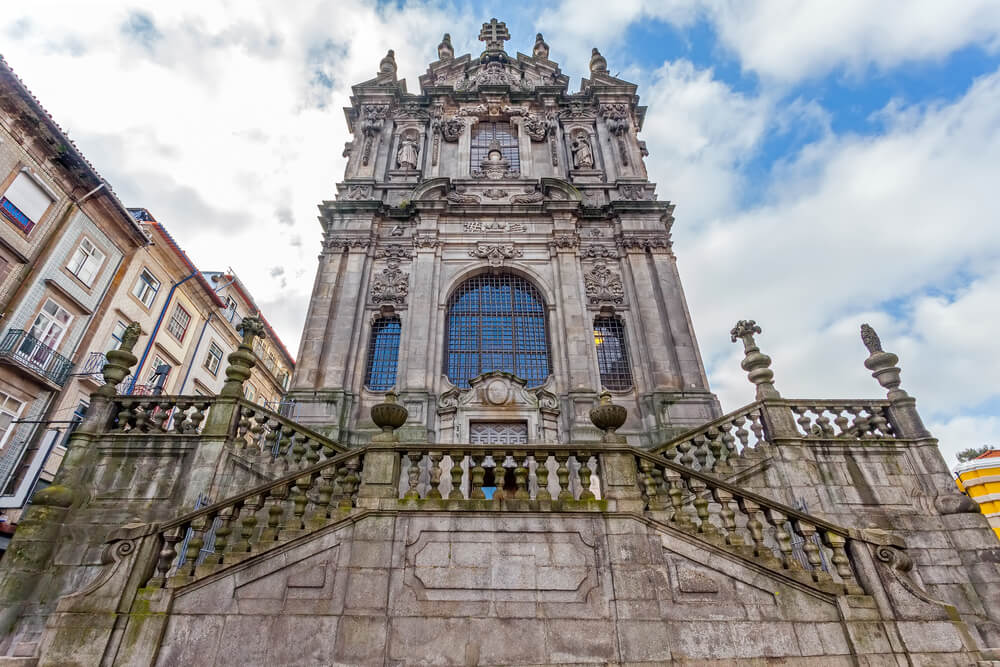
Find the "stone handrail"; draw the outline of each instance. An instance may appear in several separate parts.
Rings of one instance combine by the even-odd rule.
[[[236,448],[252,455],[285,459],[293,465],[298,465],[304,462],[312,464],[348,450],[328,437],[303,426],[273,411],[244,399],[237,399],[238,415],[236,423],[236,430],[233,434]]]
[[[443,500],[445,507],[461,508],[477,502],[488,502],[494,507],[501,505],[506,509],[557,509],[571,506],[575,509],[593,509],[586,501],[599,500],[601,495],[599,454],[628,448],[600,443],[577,445],[521,444],[511,445],[443,444],[403,444],[392,447],[400,457],[398,470],[402,471],[399,498],[404,501]],[[493,488],[492,496],[488,498],[483,488]],[[504,473],[498,475],[496,466],[499,461]]]
[[[701,426],[681,434],[672,440],[654,448],[650,451],[689,468],[725,474],[733,471],[735,459],[751,460],[763,456],[765,447],[770,441],[763,414],[763,402],[757,401],[733,411]]]
[[[113,399],[112,410],[107,429],[110,434],[136,433],[184,435],[197,435],[215,399],[210,397],[165,395],[155,396],[117,396]]]
[[[634,450],[639,472],[639,481],[647,508],[654,516],[663,513],[666,523],[683,531],[695,534],[772,569],[776,569],[836,594],[862,594],[849,555],[848,542],[856,540],[882,545],[881,541],[867,538],[862,531],[844,528],[723,481],[713,475],[705,474],[650,453]],[[793,535],[800,538],[805,562],[794,556]],[[832,563],[832,568],[823,567],[827,562]]]
[[[153,573],[147,584],[152,587],[172,587],[188,583],[197,574],[204,574],[241,561],[277,543],[337,521],[355,506],[365,452],[361,449],[345,452],[167,522],[156,528],[159,550]],[[177,544],[183,540],[185,545],[179,550]]]
[[[764,403],[766,407],[784,407],[790,409],[793,413],[799,436],[808,438],[839,439],[855,438],[866,439],[893,439],[898,437],[889,419],[890,401],[877,399],[858,400],[765,399]]]

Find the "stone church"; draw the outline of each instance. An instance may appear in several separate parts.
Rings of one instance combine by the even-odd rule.
[[[319,207],[323,245],[291,390],[295,414],[274,413],[244,399],[241,387],[257,362],[252,346],[265,329],[254,316],[243,319],[241,348],[229,356],[225,386],[217,396],[121,396],[114,388],[136,363],[134,326],[113,352],[54,484],[37,494],[0,568],[0,665],[767,665],[993,665],[1000,648],[1000,545],[972,501],[960,494],[902,382],[898,360],[864,324],[858,354],[886,398],[783,398],[753,320],[739,320],[731,331],[756,400],[725,415],[710,390],[679,277],[670,233],[674,211],[648,180],[637,86],[612,76],[596,48],[579,91],[572,93],[541,34],[529,54],[507,52],[508,29],[495,18],[481,27],[482,54],[456,56],[447,34],[413,94],[399,78],[392,50],[380,62],[375,78],[352,87],[345,178]]]

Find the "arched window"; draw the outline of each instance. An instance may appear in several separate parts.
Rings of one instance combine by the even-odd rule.
[[[625,391],[631,389],[633,385],[633,381],[628,354],[623,323],[618,317],[597,316],[594,321],[594,337],[597,353],[600,376],[602,385],[608,390]]]
[[[543,384],[550,373],[549,345],[547,340],[544,303],[536,288],[524,279],[509,273],[479,275],[464,282],[449,299],[446,329],[445,374],[457,386],[468,387],[470,379],[485,372],[502,371],[512,373],[526,381],[529,387]]]
[[[368,389],[375,391],[386,391],[392,388],[396,382],[397,367],[401,328],[399,316],[378,317],[373,323],[368,350],[365,383]]]

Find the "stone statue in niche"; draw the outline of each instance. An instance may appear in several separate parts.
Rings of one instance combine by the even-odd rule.
[[[586,133],[582,130],[574,133],[571,145],[573,164],[575,168],[593,168],[594,164],[594,158],[589,139]]]
[[[418,154],[417,147],[417,138],[414,132],[407,132],[402,135],[397,153],[397,165],[400,169],[409,170],[415,170],[417,167]]]

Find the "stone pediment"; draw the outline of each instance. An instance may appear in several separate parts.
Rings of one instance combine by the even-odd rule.
[[[558,413],[558,401],[556,395],[542,387],[531,389],[526,389],[526,381],[513,374],[501,371],[494,371],[482,374],[470,380],[470,387],[464,390],[454,387],[440,396],[438,407],[439,413],[463,409],[494,409],[498,408],[539,410]]]

